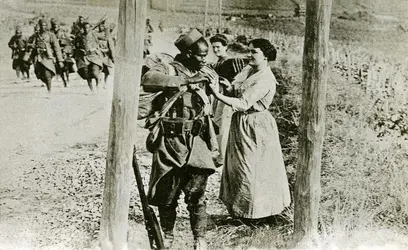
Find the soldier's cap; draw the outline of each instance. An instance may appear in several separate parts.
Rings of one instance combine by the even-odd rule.
[[[39,19],[38,24],[41,25],[45,23],[46,25],[46,21],[43,19]]]
[[[178,48],[180,52],[187,52],[195,42],[196,42],[201,38],[203,38],[203,36],[197,29],[193,29],[188,32],[188,33],[180,35],[180,37],[176,40],[174,44]]]
[[[218,34],[214,35],[214,36],[210,38],[210,43],[221,42],[222,45],[225,46],[228,44],[228,40],[226,36],[222,34]]]

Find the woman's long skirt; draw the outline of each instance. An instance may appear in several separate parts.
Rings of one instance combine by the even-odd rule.
[[[227,207],[229,212],[232,216],[254,219],[262,218],[281,213],[285,207],[290,206],[290,196],[289,187],[280,144],[278,130],[276,122],[268,110],[250,113],[240,112],[235,112],[232,117],[221,183],[220,194],[220,198]]]

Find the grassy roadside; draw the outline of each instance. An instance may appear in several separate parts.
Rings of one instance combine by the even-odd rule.
[[[356,248],[363,245],[385,245],[403,248],[408,247],[406,222],[408,217],[408,205],[406,181],[408,174],[407,139],[391,129],[381,137],[373,120],[384,112],[379,111],[372,94],[367,92],[359,85],[345,77],[343,69],[333,67],[328,84],[326,133],[322,172],[322,194],[320,210],[320,229],[321,237],[319,243],[320,249],[337,248]],[[80,146],[72,150],[78,150],[78,156],[65,163],[59,161],[38,168],[32,173],[26,173],[29,179],[43,175],[47,176],[47,182],[37,183],[70,200],[62,206],[46,212],[54,219],[49,225],[50,237],[55,237],[43,243],[66,241],[70,248],[92,247],[99,225],[101,197],[100,193],[103,182],[104,159],[106,148],[100,145]],[[299,54],[299,44],[288,44],[281,52],[275,66],[282,70],[282,79],[272,110],[277,120],[281,134],[287,168],[292,185],[296,162],[297,143],[296,132],[300,101],[301,73],[301,58]],[[261,248],[284,248],[291,232],[292,222],[290,210],[281,222],[261,226],[255,229],[242,225],[230,225],[221,219],[208,234],[212,249],[225,248],[247,249],[252,247]],[[225,211],[216,199],[217,193],[217,176],[214,176],[211,190],[209,190],[210,212],[225,215]],[[180,212],[182,216],[178,227],[180,236],[189,233],[185,210],[181,207]],[[385,99],[392,105],[405,100],[395,99],[395,92]],[[74,9],[61,18],[73,19],[78,13]],[[140,221],[140,215],[135,208],[132,220]],[[144,156],[144,166],[149,165],[149,154]],[[132,204],[137,204],[137,194],[132,194]],[[283,40],[292,41],[292,37],[281,34]],[[186,247],[181,240],[177,243],[180,248]],[[61,13],[54,9],[46,10],[52,13]],[[144,168],[146,178],[149,168]],[[386,91],[385,86],[378,91]],[[98,13],[104,14],[105,8]],[[88,10],[81,10],[86,14]]]

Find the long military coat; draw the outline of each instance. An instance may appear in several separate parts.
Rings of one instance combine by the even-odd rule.
[[[156,193],[156,186],[160,184],[160,179],[173,168],[193,168],[198,171],[203,171],[210,174],[214,172],[215,166],[213,162],[213,156],[218,150],[214,131],[211,122],[212,122],[208,112],[199,113],[203,110],[211,110],[211,105],[207,96],[202,88],[193,89],[189,88],[186,93],[175,102],[174,107],[174,112],[178,118],[183,118],[187,120],[196,119],[202,119],[204,122],[204,128],[201,135],[193,137],[188,135],[170,136],[161,134],[158,148],[153,154],[153,159],[151,175],[149,185],[148,199],[151,204],[156,205],[161,202],[155,197]],[[163,93],[158,99],[156,110],[160,110],[166,99],[172,96],[180,90],[187,77],[191,76],[196,72],[192,72],[179,62],[175,61],[169,64],[164,64],[151,70],[144,75],[142,81],[142,86],[145,91],[163,91]]]
[[[103,68],[103,56],[99,46],[98,34],[94,31],[90,31],[90,32],[86,34],[82,33],[78,34],[74,40],[75,52],[75,58],[77,65],[78,69],[89,66],[89,63],[93,63]]]
[[[49,31],[46,31],[42,33],[37,33],[31,37],[32,41],[29,41],[30,44],[34,44],[34,63],[38,63],[42,65],[56,75],[56,70],[55,63],[63,61],[61,50],[58,40],[55,35],[55,34]]]
[[[12,57],[13,61],[12,66],[13,69],[17,69],[17,67],[21,67],[22,66],[24,55],[25,57],[27,43],[27,39],[22,36],[19,37],[15,35],[14,34],[8,43],[9,48],[12,49]]]
[[[113,39],[109,31],[103,31],[98,33],[99,46],[103,55],[103,64],[108,67],[113,67],[114,63],[113,61],[114,59],[114,44]]]

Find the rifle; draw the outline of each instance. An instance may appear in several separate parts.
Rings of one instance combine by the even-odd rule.
[[[159,223],[155,214],[152,208],[148,204],[147,198],[144,189],[144,187],[139,168],[137,161],[136,152],[136,148],[134,145],[133,156],[132,167],[134,171],[136,181],[140,197],[144,217],[145,225],[147,231],[151,249],[164,249],[164,244]]]
[[[108,13],[105,13],[105,14],[92,29],[93,30],[94,30],[100,26],[101,24],[107,20],[107,17],[106,17]]]

